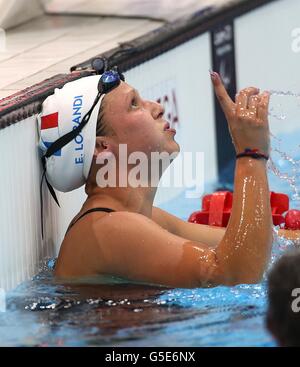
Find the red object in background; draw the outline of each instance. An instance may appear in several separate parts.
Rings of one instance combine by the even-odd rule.
[[[276,226],[285,223],[285,219],[283,215],[283,213],[289,210],[289,197],[285,194],[270,192],[270,200],[272,213],[273,223]]]
[[[232,207],[233,194],[228,191],[220,191],[209,195],[205,195],[202,199],[202,210],[192,213],[188,220],[189,222],[201,224],[205,224],[213,226],[226,227],[229,220]]]
[[[193,223],[211,225],[211,226],[226,227],[229,221],[230,216],[232,207],[233,198],[233,194],[228,191],[220,191],[209,195],[205,195],[202,200],[202,210],[192,213],[188,220],[189,222]],[[273,192],[270,192],[270,201],[272,210],[273,224],[278,225],[285,223],[285,219],[282,214],[289,209],[289,199],[287,195]],[[300,211],[299,213],[299,227],[300,225]]]
[[[300,211],[298,210],[289,210],[286,215],[285,220],[285,229],[294,230],[299,230],[300,228]]]

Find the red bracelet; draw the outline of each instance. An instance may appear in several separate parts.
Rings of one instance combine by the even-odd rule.
[[[252,149],[246,148],[244,152],[236,155],[236,157],[237,159],[243,157],[250,157],[256,159],[262,159],[269,160],[269,156],[266,155],[262,153],[260,153],[258,149]]]

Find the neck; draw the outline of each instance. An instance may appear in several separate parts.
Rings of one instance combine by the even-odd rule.
[[[86,184],[86,192],[88,196],[83,208],[100,206],[103,207],[108,207],[117,211],[127,211],[142,214],[150,218],[152,217],[152,211],[154,199],[156,193],[157,187],[141,187],[135,188],[129,187],[101,188],[96,185]]]

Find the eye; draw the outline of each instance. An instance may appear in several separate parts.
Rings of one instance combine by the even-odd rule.
[[[133,97],[131,101],[131,106],[135,108],[138,107],[138,102],[136,97]]]

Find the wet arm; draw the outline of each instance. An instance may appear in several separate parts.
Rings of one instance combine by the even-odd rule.
[[[192,241],[196,241],[207,244],[211,248],[213,249],[217,247],[222,239],[225,233],[225,228],[211,226],[207,225],[191,223],[185,221],[159,208],[153,208],[152,217],[153,220],[164,228],[168,230],[169,232]]]
[[[255,282],[260,280],[270,257],[272,241],[272,223],[268,184],[266,170],[266,161],[244,157],[237,160],[235,176],[235,186],[232,213],[224,237],[217,248],[216,253],[217,260],[223,274],[227,274],[227,281],[229,284],[243,282]]]

